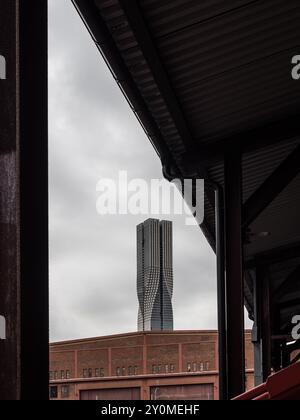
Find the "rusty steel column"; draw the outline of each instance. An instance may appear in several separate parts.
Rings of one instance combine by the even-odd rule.
[[[226,154],[225,161],[225,228],[226,288],[227,316],[227,358],[228,364],[227,368],[228,384],[228,398],[231,399],[241,394],[245,391],[245,344],[244,321],[244,282],[243,259],[242,220],[242,164],[241,153],[237,150],[232,149]]]
[[[48,363],[49,357],[48,338],[48,208],[47,101],[47,0],[0,0],[0,56],[5,58],[0,60],[0,65],[5,64],[5,79],[0,68],[0,286],[0,315],[6,322],[5,340],[0,339],[0,400],[33,399],[48,399]],[[37,377],[39,385],[35,386]]]
[[[20,309],[19,304],[20,289],[19,266],[18,237],[19,222],[18,217],[18,191],[19,185],[17,173],[18,158],[17,153],[18,140],[17,107],[17,79],[16,64],[17,60],[16,7],[16,1],[0,1],[0,54],[2,58],[1,63],[0,94],[0,316],[2,316],[4,330],[0,342],[0,400],[12,400],[20,398],[20,386],[19,373],[20,351],[19,347],[20,339]]]

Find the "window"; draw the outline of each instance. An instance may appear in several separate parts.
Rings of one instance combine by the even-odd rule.
[[[49,377],[50,381],[53,381],[54,379],[54,373],[52,372],[50,372]]]
[[[172,364],[171,363],[170,368],[171,373],[175,373],[175,366],[176,365]]]
[[[126,369],[124,366],[122,369],[122,376],[126,376]]]
[[[50,388],[50,399],[57,399],[58,397],[58,388],[57,386],[53,386],[51,387]]]
[[[69,370],[67,370],[66,373],[66,379],[70,379],[71,378],[71,374]]]
[[[193,372],[197,372],[197,364],[195,361],[193,364]]]
[[[83,378],[88,378],[88,371],[89,370],[85,369],[83,371]]]
[[[168,374],[169,372],[169,365],[165,365],[165,373]]]
[[[96,368],[95,371],[95,377],[102,377],[106,376],[104,374],[104,369],[102,368]]]
[[[205,370],[208,371],[210,370],[210,364],[211,363],[207,362],[205,364]]]
[[[158,373],[159,375],[162,371],[162,366],[160,365],[158,365]]]
[[[191,363],[188,363],[187,366],[187,372],[191,372]]]
[[[203,372],[204,370],[204,364],[202,361],[200,364],[200,372]]]
[[[58,380],[58,371],[55,371],[54,374],[54,379],[57,380]]]
[[[69,398],[69,386],[62,386],[61,389],[61,398]]]
[[[134,375],[138,375],[138,366],[135,366],[134,369]]]
[[[117,367],[116,371],[116,375],[119,376],[121,376],[121,368],[119,367]]]
[[[63,381],[65,378],[65,371],[62,370],[60,374],[60,377]]]
[[[128,374],[129,376],[133,375],[134,371],[133,367],[131,366],[129,366],[128,369]]]
[[[88,377],[91,378],[93,377],[93,371],[90,367],[90,369],[88,369]]]
[[[157,373],[157,369],[156,365],[153,365],[152,368],[152,373],[155,374]]]

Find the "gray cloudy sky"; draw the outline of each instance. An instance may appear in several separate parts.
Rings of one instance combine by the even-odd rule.
[[[136,248],[135,239],[136,225],[146,217],[140,216],[99,216],[96,211],[96,185],[100,178],[117,178],[119,170],[127,170],[130,178],[143,178],[148,181],[162,177],[160,161],[124,99],[84,26],[69,0],[49,0],[50,16],[50,65],[49,69],[50,93],[50,212],[51,264],[50,268],[51,322],[51,341],[136,331],[137,316],[136,277]],[[176,329],[207,329],[216,328],[216,289],[215,258],[199,228],[185,226],[184,216],[170,217],[174,222],[174,259],[175,273],[174,316]]]

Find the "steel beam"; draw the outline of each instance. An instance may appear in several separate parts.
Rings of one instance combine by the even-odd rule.
[[[229,400],[241,394],[245,391],[245,350],[244,321],[244,286],[243,263],[242,222],[242,172],[241,153],[237,150],[227,151],[225,159],[225,233],[226,273],[227,324],[227,347],[228,369],[228,392]]]
[[[243,213],[243,223],[244,227],[248,227],[272,202],[300,172],[300,144],[280,165],[247,201],[244,206]]]
[[[144,19],[140,6],[136,0],[119,0],[131,28],[135,36],[139,46],[152,73],[155,81],[164,100],[167,105],[175,125],[178,131],[186,150],[190,150],[194,144],[193,138],[178,100],[175,94],[168,75],[163,65],[162,65],[159,53],[153,41],[147,25]]]
[[[195,138],[195,144],[200,144],[192,150],[186,153],[183,159],[185,165],[191,168],[196,168],[202,165],[208,166],[213,164],[223,158],[227,150],[234,150],[238,149],[245,153],[262,149],[270,145],[277,144],[299,137],[300,131],[299,123],[300,109],[296,109],[294,114],[272,123],[247,131],[241,132],[236,135],[215,142],[209,145],[201,146],[201,139],[199,139],[199,143]]]
[[[102,18],[94,0],[71,0],[87,28],[105,61],[109,63],[109,67],[116,82],[120,88],[141,125],[162,162],[163,165],[168,165],[175,169],[179,173],[177,166],[168,148],[165,143],[160,130],[156,122],[150,112],[142,96],[122,58],[118,49],[108,29],[106,24]]]
[[[255,277],[253,284],[254,310],[254,324],[252,332],[252,340],[254,348],[254,380],[255,386],[260,386],[263,382],[263,371],[262,350],[261,317],[262,307],[261,302],[262,304],[261,293],[261,283],[256,272]]]
[[[271,373],[272,365],[272,317],[271,310],[272,306],[271,303],[270,288],[268,271],[263,267],[259,267],[257,270],[257,278],[261,288],[261,325],[262,347],[262,353],[263,375],[263,381],[265,382]]]
[[[220,400],[228,400],[228,382],[227,384],[228,377],[227,346],[226,323],[227,318],[226,303],[226,288],[225,265],[225,253],[224,232],[225,234],[224,225],[224,199],[221,187],[216,186],[215,198],[216,218],[216,245],[217,267],[217,279],[218,301],[218,329],[219,361],[219,396]]]
[[[17,16],[16,1],[0,1],[0,53],[6,60],[6,79],[0,79],[0,211],[0,316],[2,316],[4,330],[0,342],[0,400],[15,400],[20,398],[19,363],[20,353],[19,349],[20,339],[20,316],[18,302],[20,292],[19,273],[18,238],[19,221],[17,216],[18,200],[17,153],[18,134],[17,121],[18,117],[17,112],[17,74],[16,70],[17,50],[17,38],[16,29]]]
[[[253,269],[257,267],[266,265],[268,266],[285,261],[300,257],[300,243],[298,242],[282,247],[276,248],[267,252],[262,253],[257,255],[253,258],[246,261],[245,266],[246,269]]]
[[[275,292],[273,296],[274,300],[276,301],[280,301],[284,296],[286,294],[290,293],[294,291],[297,292],[299,291],[300,279],[300,266],[298,266],[288,277],[280,286]]]
[[[0,131],[1,135],[0,158],[0,274],[1,281],[0,312],[6,319],[6,339],[0,342],[0,400],[30,399],[35,400],[48,399],[48,361],[49,357],[48,314],[48,178],[47,131],[47,0],[11,0],[0,2],[0,53],[6,56],[7,68],[7,80],[0,80]]]

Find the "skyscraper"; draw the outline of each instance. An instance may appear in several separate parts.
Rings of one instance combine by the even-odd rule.
[[[138,325],[138,331],[144,331],[173,330],[173,311],[172,307],[173,285],[173,245],[172,222],[150,219],[137,226],[137,291],[139,304]]]

